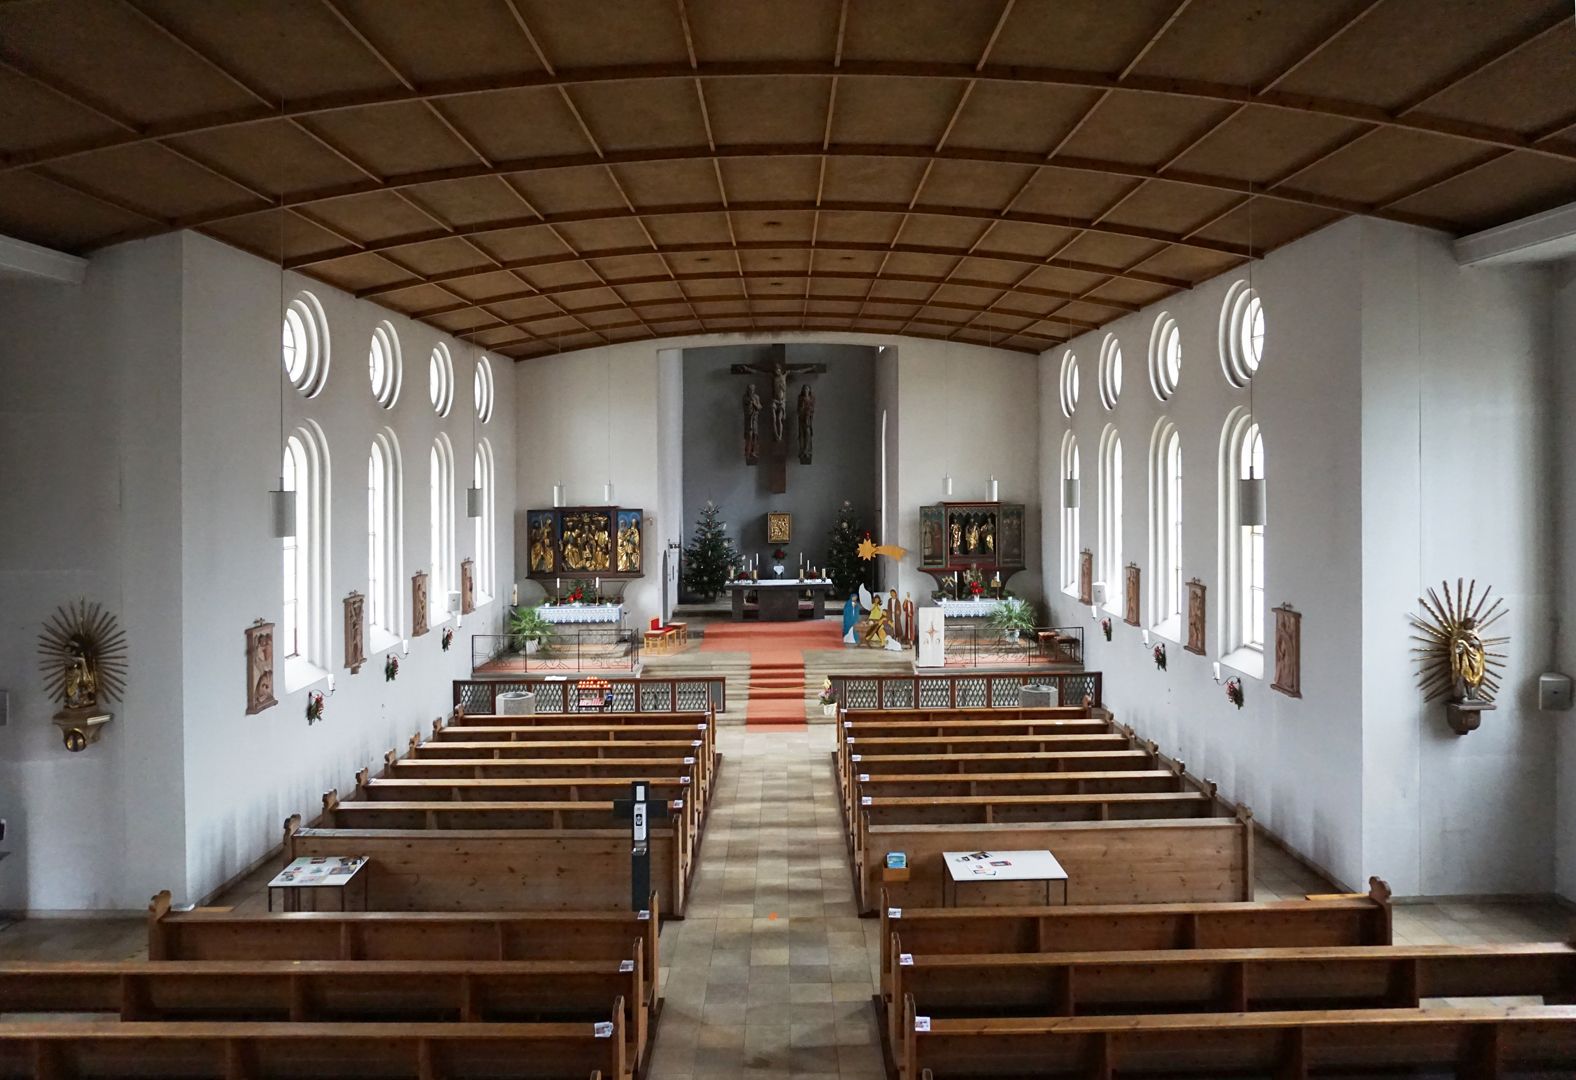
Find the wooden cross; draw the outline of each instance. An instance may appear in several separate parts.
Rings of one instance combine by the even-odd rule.
[[[787,389],[789,378],[800,375],[825,373],[828,367],[822,363],[787,364],[785,359],[786,345],[772,345],[771,361],[768,365],[733,364],[730,373],[747,375],[758,374],[765,375],[771,380],[769,400],[760,430],[761,442],[764,446],[770,491],[775,494],[786,493],[786,469],[789,438]]]
[[[614,817],[631,822],[631,909],[638,912],[646,907],[650,896],[650,854],[648,838],[648,822],[650,818],[665,819],[671,817],[667,801],[648,802],[648,783],[644,781],[632,781],[630,798],[614,800]]]

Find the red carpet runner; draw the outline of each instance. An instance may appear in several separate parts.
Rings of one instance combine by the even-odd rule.
[[[840,649],[840,619],[827,619],[816,622],[782,623],[716,623],[708,625],[702,643],[702,651],[746,652],[750,655],[749,697],[746,718],[748,724],[780,725],[806,723],[805,650],[810,649]]]

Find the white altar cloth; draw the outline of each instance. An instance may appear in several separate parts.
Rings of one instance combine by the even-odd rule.
[[[548,622],[556,625],[571,624],[621,624],[623,611],[621,603],[608,604],[541,605],[536,610]]]
[[[1001,599],[980,597],[963,600],[941,600],[938,604],[945,618],[989,617],[1001,606]]]

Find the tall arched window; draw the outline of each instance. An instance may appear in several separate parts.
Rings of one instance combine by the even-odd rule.
[[[1150,563],[1152,570],[1150,593],[1152,609],[1151,621],[1158,631],[1180,641],[1183,587],[1182,568],[1182,534],[1183,512],[1182,481],[1182,454],[1179,435],[1175,423],[1163,418],[1157,423],[1151,442],[1150,467]]]
[[[329,580],[329,525],[328,516],[330,475],[326,438],[314,422],[308,421],[288,437],[283,453],[282,474],[284,489],[295,492],[295,534],[282,540],[282,613],[277,641],[284,663],[286,691],[294,691],[325,675],[330,665]]]
[[[440,433],[434,442],[430,455],[431,565],[429,584],[429,623],[434,625],[447,619],[450,613],[449,593],[455,589],[454,460],[452,446],[446,436]]]
[[[1077,595],[1080,553],[1079,508],[1076,504],[1069,506],[1064,485],[1062,504],[1061,553],[1061,574],[1063,590],[1073,595]],[[1080,477],[1079,453],[1075,437],[1069,431],[1064,437],[1062,449],[1060,477],[1077,481]]]
[[[1225,661],[1254,675],[1262,677],[1265,636],[1265,550],[1263,526],[1243,524],[1240,505],[1241,479],[1265,477],[1265,450],[1259,423],[1241,406],[1231,411],[1221,434],[1220,464],[1219,574],[1225,592],[1220,621],[1220,650]]]
[[[489,440],[481,439],[477,445],[474,461],[473,484],[481,493],[480,514],[474,519],[475,543],[476,602],[478,606],[491,600],[496,593],[496,541],[494,459]]]
[[[402,470],[397,438],[391,431],[383,431],[374,436],[369,455],[368,472],[368,580],[366,621],[373,649],[386,647],[403,634],[402,539]]]
[[[1108,425],[1102,435],[1100,449],[1099,504],[1099,548],[1098,552],[1100,580],[1104,583],[1106,607],[1113,611],[1121,611],[1123,592],[1123,557],[1122,540],[1123,518],[1123,464],[1121,439],[1113,425]]]

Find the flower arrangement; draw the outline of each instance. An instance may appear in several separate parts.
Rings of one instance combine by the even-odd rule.
[[[393,653],[389,653],[386,658],[384,669],[385,680],[390,682],[395,680],[400,670],[400,662],[397,656]]]
[[[1109,617],[1101,618],[1100,626],[1104,637],[1106,641],[1112,640],[1112,622]]]
[[[447,626],[442,630],[441,641],[441,647],[442,651],[446,652],[450,650],[454,636],[453,627]]]
[[[836,705],[836,695],[833,686],[829,677],[823,679],[823,685],[820,692],[819,702],[823,706]]]
[[[316,722],[322,718],[325,708],[325,697],[321,691],[313,691],[308,694],[306,702],[305,713],[308,723]]]
[[[585,583],[578,579],[571,581],[570,591],[560,597],[558,601],[559,605],[565,605],[582,603],[585,598]]]
[[[772,552],[774,561],[781,562],[786,558],[786,552],[783,548],[779,547]]]
[[[1157,669],[1164,671],[1167,666],[1166,649],[1164,643],[1157,643],[1153,648],[1152,653],[1154,662]]]
[[[1244,692],[1240,677],[1233,677],[1225,682],[1225,690],[1227,698],[1240,710],[1244,704]]]

